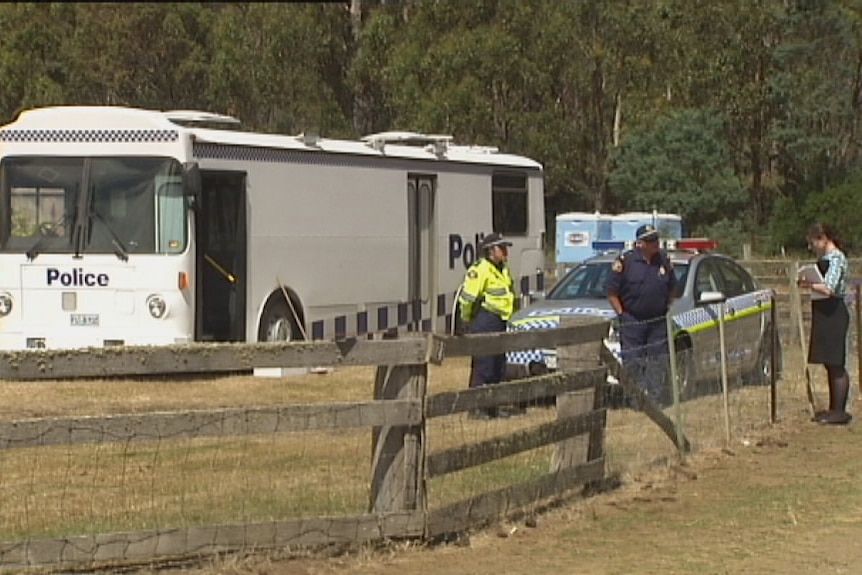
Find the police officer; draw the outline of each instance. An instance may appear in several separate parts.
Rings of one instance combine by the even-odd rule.
[[[667,345],[666,315],[673,299],[677,282],[670,259],[659,247],[659,234],[655,227],[646,224],[636,230],[636,248],[622,254],[613,262],[611,272],[606,282],[607,297],[618,317],[620,342],[624,367],[629,375],[644,388],[651,400],[661,403],[666,402],[668,395],[665,379],[668,350]]]
[[[479,246],[483,253],[483,257],[479,259],[467,270],[459,300],[461,320],[471,334],[505,332],[507,322],[513,314],[515,299],[512,276],[508,264],[508,249],[512,244],[496,232],[483,237]],[[472,357],[470,387],[477,387],[501,382],[505,374],[506,364],[506,354]],[[510,414],[494,409],[472,413],[471,416],[485,419]]]

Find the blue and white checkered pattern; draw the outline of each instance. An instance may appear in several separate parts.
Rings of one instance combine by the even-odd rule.
[[[677,329],[690,329],[698,325],[716,320],[718,319],[718,305],[711,305],[692,309],[673,316],[673,322]]]
[[[507,363],[528,366],[532,363],[543,363],[550,369],[556,369],[556,349],[535,349],[507,352]],[[558,327],[560,323],[560,316],[545,316],[541,317],[518,320],[509,326],[509,331],[516,332],[537,329],[552,329]],[[621,362],[621,352],[619,342],[604,338],[603,343],[617,360]],[[601,314],[595,317],[606,317]]]
[[[686,330],[719,321],[719,305],[714,305],[699,307],[674,315],[673,321],[677,329]],[[730,298],[727,303],[730,312],[740,312],[755,309],[759,309],[771,300],[771,294],[767,289]]]
[[[143,143],[177,142],[179,138],[179,132],[175,130],[107,129],[86,129],[78,130],[74,129],[44,130],[18,130],[10,129],[0,131],[0,142],[35,143]]]
[[[551,349],[544,350],[536,349],[531,350],[520,350],[507,353],[507,363],[516,364],[528,366],[532,363],[555,363],[556,355],[556,351]],[[538,329],[552,329],[558,327],[560,323],[559,316],[549,316],[547,317],[532,318],[513,322],[508,329],[513,332],[524,331]],[[552,355],[553,359],[549,360]]]

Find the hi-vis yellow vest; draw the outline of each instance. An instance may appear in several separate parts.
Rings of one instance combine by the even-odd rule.
[[[513,287],[513,280],[507,263],[501,271],[489,260],[482,258],[471,266],[467,271],[459,301],[461,318],[466,322],[470,321],[478,310],[477,305],[499,316],[504,320],[508,320],[514,312],[515,297]]]

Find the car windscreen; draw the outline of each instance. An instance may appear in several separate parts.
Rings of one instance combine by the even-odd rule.
[[[603,262],[586,263],[574,268],[567,274],[551,289],[546,298],[550,300],[593,299],[605,297],[605,282],[611,270],[612,261],[601,261]]]
[[[546,298],[550,300],[592,299],[597,299],[606,297],[605,283],[611,271],[612,261],[584,263],[573,269],[567,274],[551,289]],[[688,265],[683,263],[674,263],[674,272],[678,282],[677,295],[682,293],[688,274]]]

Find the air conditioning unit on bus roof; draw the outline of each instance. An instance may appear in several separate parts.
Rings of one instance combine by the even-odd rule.
[[[207,123],[214,124],[237,125],[241,124],[240,120],[230,116],[201,111],[191,110],[172,110],[163,112],[166,118],[174,123],[185,124],[196,124]]]
[[[373,149],[381,152],[387,144],[397,144],[411,146],[424,146],[429,148],[429,150],[439,155],[444,154],[452,139],[452,135],[446,135],[424,134],[412,132],[396,131],[388,131],[364,136],[360,139]]]

